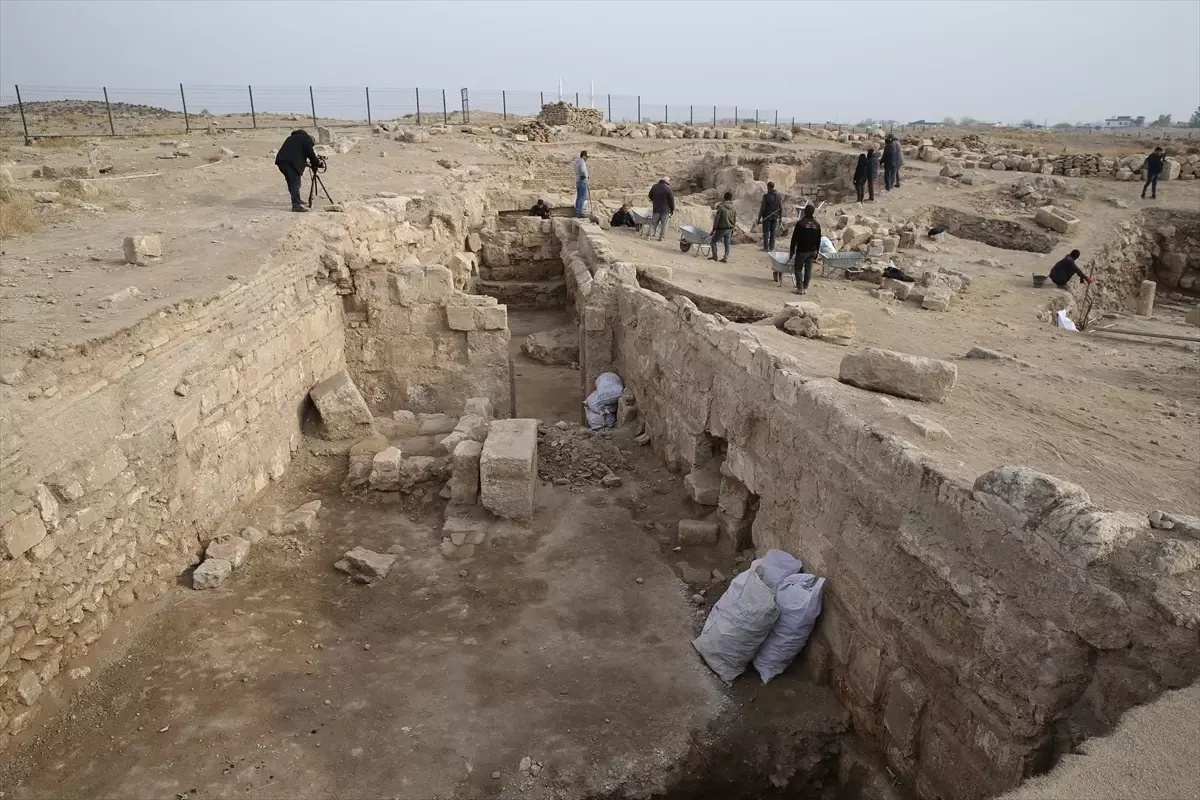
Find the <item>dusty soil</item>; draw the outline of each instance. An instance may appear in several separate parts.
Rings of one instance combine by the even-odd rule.
[[[403,505],[398,495],[353,502],[329,493],[343,461],[306,456],[250,519],[316,496],[326,502],[313,534],[295,539],[268,539],[222,589],[200,593],[180,586],[117,650],[77,698],[25,748],[10,750],[0,774],[7,798],[204,797],[586,797],[660,789],[673,764],[704,755],[710,726],[733,724],[743,703],[784,704],[817,741],[830,740],[846,723],[828,691],[793,675],[765,687],[748,681],[732,696],[698,659],[689,642],[705,614],[669,567],[655,527],[672,527],[684,512],[681,483],[652,461],[648,448],[635,448],[636,469],[619,489],[543,489],[534,527],[497,529],[479,556],[451,563],[439,555],[438,507]],[[405,552],[385,580],[361,586],[331,567],[339,555],[357,544],[382,552],[398,544]],[[517,771],[525,755],[545,765],[537,777]],[[718,561],[730,575],[732,555],[712,552],[696,560]]]

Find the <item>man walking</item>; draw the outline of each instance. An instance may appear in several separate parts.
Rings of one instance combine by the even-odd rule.
[[[717,260],[717,242],[724,242],[724,255],[719,261],[727,264],[732,244],[732,234],[736,224],[737,213],[733,205],[733,193],[728,191],[724,193],[722,202],[718,204],[715,211],[712,234],[710,245],[712,260]]]
[[[589,173],[587,164],[588,154],[584,149],[574,163],[574,169],[577,195],[574,210],[575,217],[584,217],[584,206],[588,198],[589,190]]]
[[[767,182],[767,193],[763,196],[760,208],[758,221],[763,227],[763,251],[771,252],[775,249],[776,232],[783,215],[783,204],[782,197],[777,193],[773,182]]]
[[[884,168],[885,191],[889,191],[894,187],[898,188],[900,184],[900,167],[903,162],[901,146],[899,140],[890,132],[885,139],[882,161]]]
[[[867,167],[866,178],[869,195],[869,201],[874,201],[874,183],[878,177],[880,158],[879,153],[872,148],[868,148],[867,155]]]
[[[675,211],[675,203],[669,177],[664,176],[650,190],[648,196],[652,203],[652,223],[650,232],[652,236],[657,232],[658,241],[662,241],[667,231],[669,220]]]
[[[815,206],[809,203],[803,211],[803,215],[794,228],[790,245],[789,258],[794,262],[795,294],[806,294],[811,279],[812,265],[818,255],[822,235],[821,226],[815,219]]]
[[[1147,157],[1144,165],[1146,180],[1141,193],[1141,198],[1145,200],[1147,187],[1151,189],[1151,199],[1156,199],[1157,184],[1164,167],[1164,152],[1162,147],[1156,147],[1150,156]]]
[[[315,152],[313,138],[303,128],[292,131],[278,151],[274,162],[284,176],[291,199],[291,211],[296,212],[304,212],[308,210],[301,200],[300,192],[304,170],[310,165],[314,170],[320,168],[320,158]]]

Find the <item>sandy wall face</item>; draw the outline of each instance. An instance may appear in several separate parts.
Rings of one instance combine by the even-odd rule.
[[[102,634],[123,607],[159,596],[196,558],[201,546],[224,515],[282,476],[299,441],[302,403],[311,385],[344,367],[343,316],[335,287],[324,279],[316,247],[294,235],[249,283],[238,283],[209,301],[185,304],[79,353],[74,350],[46,351],[26,365],[21,379],[1,387],[3,441],[0,458],[0,730],[16,734],[35,720],[47,691]],[[7,746],[8,735],[0,732],[0,751]]]
[[[1013,786],[1085,736],[1104,730],[1127,708],[1194,679],[1200,671],[1196,627],[1200,619],[1169,599],[1175,578],[1152,566],[1161,547],[1143,517],[1097,510],[1082,490],[1027,470],[993,471],[971,486],[938,472],[910,442],[879,432],[849,410],[855,390],[830,379],[808,379],[803,363],[771,351],[751,329],[701,312],[682,295],[671,300],[616,278],[605,262],[591,260],[589,305],[604,309],[611,326],[611,362],[634,393],[657,454],[685,472],[725,448],[723,473],[759,498],[751,536],[756,547],[790,550],[827,581],[827,600],[817,634],[805,652],[803,668],[831,684],[854,718],[855,728],[899,777],[922,797],[982,797]],[[597,234],[580,225],[575,238],[595,251]]]

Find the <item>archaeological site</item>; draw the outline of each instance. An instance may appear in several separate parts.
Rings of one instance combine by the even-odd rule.
[[[1069,133],[955,129],[903,134],[901,183],[858,204],[852,180],[858,154],[883,145],[883,129],[611,123],[600,112],[555,102],[538,118],[417,125],[412,118],[313,130],[331,196],[294,215],[273,157],[290,128],[235,129],[217,116],[169,138],[148,113],[140,136],[25,142],[0,118],[0,794],[0,798],[391,798],[969,800],[976,798],[1182,797],[1200,784],[1200,146],[1173,140],[1154,204],[1139,197],[1145,151]],[[787,258],[793,227],[809,202],[827,243],[803,298]],[[728,263],[709,258],[715,206],[728,191],[738,216]],[[650,187],[667,176],[676,205],[664,239],[649,235]],[[769,181],[782,196],[784,224],[769,254],[756,219]],[[591,197],[577,218],[573,161],[588,150]],[[1061,289],[1045,278],[1073,248],[1085,276]],[[611,225],[626,204],[634,226]]]

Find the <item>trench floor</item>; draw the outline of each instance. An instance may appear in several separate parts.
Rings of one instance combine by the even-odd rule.
[[[536,418],[552,424],[561,420],[576,423],[582,422],[582,404],[580,371],[569,366],[549,366],[529,358],[521,351],[521,346],[528,334],[572,325],[572,317],[566,309],[545,310],[537,309],[518,309],[509,307],[508,319],[511,335],[510,352],[513,362],[516,416],[522,418]]]
[[[268,537],[222,588],[204,592],[176,587],[140,626],[125,635],[83,689],[33,739],[11,749],[0,769],[6,800],[38,798],[412,798],[571,798],[646,796],[659,791],[673,764],[697,762],[697,743],[743,717],[741,709],[777,708],[779,720],[802,727],[817,751],[844,727],[844,717],[829,691],[790,673],[765,687],[749,675],[727,689],[702,664],[689,642],[724,584],[709,589],[705,607],[697,608],[669,565],[681,555],[671,551],[670,533],[688,510],[680,481],[655,462],[648,448],[629,447],[633,464],[618,489],[543,486],[531,527],[498,526],[472,559],[447,562],[438,551],[440,502],[381,495],[353,501],[333,493],[345,460],[314,456],[303,447],[284,484],[273,489],[247,522],[318,496],[325,502],[314,531],[297,537]],[[398,544],[406,549],[389,575],[372,586],[354,584],[331,564],[356,544],[380,551]],[[525,755],[545,765],[537,778],[517,770]],[[753,748],[755,738],[742,727],[742,745]],[[733,558],[709,552],[699,562]]]

